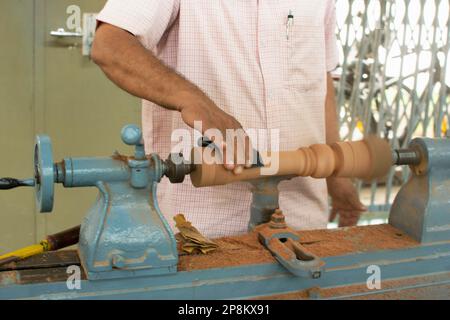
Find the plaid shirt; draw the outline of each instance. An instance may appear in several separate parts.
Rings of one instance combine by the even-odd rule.
[[[236,118],[246,129],[278,129],[280,137],[280,150],[291,150],[312,144],[325,142],[325,118],[326,74],[337,66],[338,56],[335,35],[335,6],[332,0],[131,0],[109,0],[97,19],[133,33],[147,49],[152,51],[163,61],[201,88],[219,107]],[[195,189],[187,178],[183,184],[170,184],[165,178],[159,185],[158,200],[162,211],[173,226],[172,217],[181,211],[201,232],[210,237],[237,234],[247,231],[251,199],[250,184],[244,183],[209,188]],[[295,178],[280,184],[280,206],[286,215],[287,222],[293,227],[299,229],[322,228],[326,226],[328,214],[327,192],[325,179]],[[179,113],[161,108],[148,101],[143,101],[142,117],[145,145],[148,153],[157,152],[163,157],[167,156],[174,144],[170,141],[173,129],[188,128],[182,121]],[[289,12],[294,16],[291,27],[287,28]]]

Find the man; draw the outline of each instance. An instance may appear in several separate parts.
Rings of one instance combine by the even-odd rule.
[[[214,128],[225,134],[226,129],[266,129],[279,130],[279,149],[292,150],[315,143],[331,143],[338,140],[337,119],[333,83],[328,73],[336,67],[338,59],[335,38],[335,9],[333,0],[135,0],[131,1],[109,0],[98,16],[99,24],[92,50],[92,58],[112,81],[128,92],[143,99],[142,118],[146,151],[158,153],[165,157],[171,150],[171,135],[174,129],[193,127],[195,121],[201,121],[203,131]],[[250,186],[246,183],[202,189],[193,188],[188,178],[182,185],[171,185],[165,178],[159,187],[159,204],[170,223],[175,214],[183,212],[201,232],[210,237],[246,233],[251,199]],[[292,227],[299,229],[325,228],[328,220],[327,185],[333,206],[330,219],[339,214],[341,225],[354,225],[364,209],[350,180],[331,178],[327,180],[308,178],[296,178],[280,184],[280,205]],[[238,174],[244,169],[240,162],[226,167]]]

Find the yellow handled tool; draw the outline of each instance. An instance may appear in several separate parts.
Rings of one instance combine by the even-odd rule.
[[[76,227],[48,236],[38,244],[31,245],[6,254],[0,256],[0,265],[18,261],[35,255],[49,251],[53,251],[67,247],[72,245],[78,243],[79,238],[80,226],[76,226]]]

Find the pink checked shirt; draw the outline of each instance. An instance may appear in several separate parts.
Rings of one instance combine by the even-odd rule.
[[[152,50],[163,61],[200,87],[217,105],[237,119],[245,129],[279,129],[280,150],[291,150],[312,144],[325,142],[325,119],[324,108],[326,92],[326,72],[335,68],[338,59],[335,36],[335,9],[334,0],[109,0],[97,19],[133,33],[148,50]],[[182,212],[205,236],[214,237],[243,233],[247,231],[251,199],[250,185],[246,183],[199,189],[193,188],[188,177],[183,184],[170,184],[166,178],[160,183],[158,192],[160,208],[173,227],[173,216]],[[326,228],[328,213],[326,181],[322,179],[296,178],[280,184],[280,206],[286,215],[288,224],[298,229]],[[159,153],[163,157],[167,156],[176,142],[171,142],[171,135],[174,129],[187,127],[182,121],[179,113],[166,110],[148,101],[143,101],[142,120],[146,151]],[[288,36],[286,25],[290,11],[294,17]]]

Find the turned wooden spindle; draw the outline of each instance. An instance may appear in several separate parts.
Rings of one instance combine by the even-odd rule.
[[[352,142],[338,142],[330,145],[322,144],[316,144],[309,147],[304,147],[294,151],[283,151],[275,153],[261,153],[265,167],[259,168],[244,169],[242,173],[237,175],[227,170],[220,164],[212,163],[212,157],[211,152],[203,152],[205,148],[193,148],[192,159],[203,159],[203,163],[195,165],[195,170],[190,174],[192,183],[196,187],[223,185],[240,181],[246,181],[271,176],[296,176],[320,178],[326,178],[332,176],[364,179],[369,180],[386,175],[393,164],[391,148],[386,141],[373,136],[360,141]],[[278,160],[278,170],[270,170],[269,159]],[[203,157],[199,156],[201,152]]]

